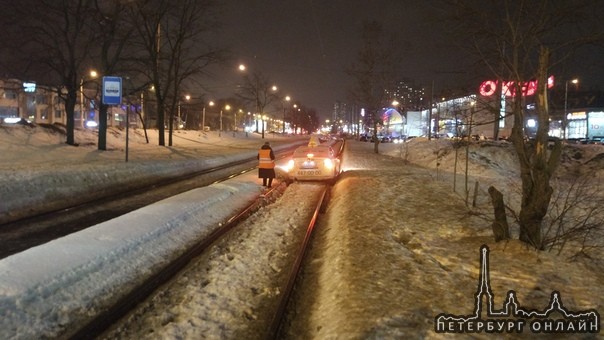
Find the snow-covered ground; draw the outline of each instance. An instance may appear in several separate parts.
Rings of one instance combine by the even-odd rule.
[[[479,282],[481,245],[488,245],[490,282],[496,309],[501,307],[508,291],[514,290],[520,306],[544,311],[554,290],[560,292],[562,304],[569,311],[604,310],[604,265],[602,247],[589,252],[592,258],[572,257],[578,248],[571,244],[561,253],[532,251],[517,241],[494,243],[490,223],[466,208],[463,197],[453,192],[451,174],[456,156],[448,141],[414,140],[404,145],[380,144],[381,155],[375,155],[371,143],[349,141],[343,163],[345,172],[332,190],[332,198],[326,213],[321,216],[303,274],[303,283],[296,291],[295,317],[289,319],[286,338],[436,338],[453,336],[434,333],[435,317],[440,314],[472,315]],[[201,235],[233,207],[243,203],[262,190],[252,173],[248,177],[192,191],[0,261],[0,338],[52,337],[66,325],[98,307],[97,300],[111,300],[111,286],[120,281],[125,288],[149,268],[165,261],[165,255],[193,236]],[[296,198],[286,194],[264,212],[283,229],[251,229],[232,246],[216,249],[209,266],[202,266],[204,282],[196,275],[189,280],[193,289],[170,301],[180,301],[180,306],[163,312],[160,319],[142,325],[146,338],[231,338],[253,329],[254,309],[237,303],[220,303],[221,299],[236,301],[235,292],[240,290],[244,276],[267,272],[266,262],[259,259],[284,257],[285,251],[271,245],[288,242],[287,222]],[[84,132],[75,138],[82,144],[77,148],[63,145],[60,136],[26,128],[0,127],[0,171],[3,180],[10,176],[0,191],[2,205],[25,194],[13,185],[43,171],[47,182],[41,181],[35,189],[59,186],[52,178],[70,168],[72,181],[78,182],[80,174],[103,170],[108,176],[124,162],[123,135],[111,134],[111,151],[97,152]],[[131,141],[129,168],[155,163],[158,172],[190,162],[220,162],[241,152],[254,153],[261,142],[256,135],[218,136],[180,131],[172,148],[156,147],[156,135],[149,146]],[[507,193],[513,193],[514,159],[509,146],[482,145],[469,149],[472,192],[475,179],[479,181],[481,192],[492,183]],[[586,146],[569,153],[559,177],[566,178],[572,163],[580,163],[592,174],[594,186],[602,177],[602,146]],[[274,285],[255,286],[256,295],[275,295]],[[482,197],[473,211],[489,211],[488,202]],[[274,144],[292,142],[291,137],[270,137]],[[458,170],[465,166],[465,149],[458,154]],[[198,306],[216,306],[208,315]],[[455,184],[458,192],[465,184],[460,176]],[[528,338],[534,336],[527,325],[523,334]],[[96,293],[108,295],[105,299],[93,299]],[[250,256],[257,256],[259,261],[248,261]]]

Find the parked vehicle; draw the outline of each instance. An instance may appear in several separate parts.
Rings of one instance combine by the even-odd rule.
[[[390,143],[392,142],[392,138],[390,136],[386,135],[381,135],[383,136],[378,136],[379,139],[381,143]]]

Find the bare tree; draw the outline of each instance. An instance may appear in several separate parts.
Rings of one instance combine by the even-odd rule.
[[[222,60],[223,51],[209,43],[205,36],[213,32],[218,26],[216,9],[218,5],[215,0],[141,0],[132,3],[129,8],[131,20],[137,29],[138,45],[141,52],[137,57],[139,64],[139,72],[147,77],[149,82],[153,87],[157,108],[157,127],[159,131],[159,145],[165,145],[165,110],[169,109],[169,128],[171,133],[173,127],[174,113],[181,94],[181,87],[187,80],[191,80],[195,76],[202,75],[208,65]],[[169,145],[172,145],[172,134],[170,133]]]
[[[359,52],[357,61],[347,69],[347,73],[355,80],[354,87],[350,90],[351,96],[368,114],[368,123],[373,125],[374,145],[374,152],[379,153],[379,141],[376,136],[379,126],[383,124],[382,119],[380,114],[383,107],[390,104],[393,98],[389,97],[388,90],[392,89],[395,80],[397,76],[396,71],[396,63],[397,57],[395,45],[387,35],[380,22],[375,21],[363,22],[362,39],[363,43]]]
[[[550,113],[548,103],[547,80],[550,72],[572,56],[572,52],[585,43],[602,41],[602,29],[596,29],[600,4],[590,1],[504,0],[481,1],[453,0],[444,2],[452,7],[445,7],[451,13],[456,14],[454,22],[479,59],[496,78],[508,80],[510,94],[508,106],[514,119],[511,138],[517,155],[522,185],[521,207],[518,216],[521,240],[539,249],[543,248],[542,223],[548,209],[553,191],[550,181],[560,161],[561,145],[559,141],[549,148],[548,137]],[[525,84],[532,80],[537,80],[535,117],[537,121],[537,132],[533,141],[528,141],[525,129],[526,111],[524,104]]]
[[[300,104],[299,108],[300,110],[296,112],[299,125],[300,128],[310,133],[317,130],[321,124],[316,110],[312,108],[308,108]]]
[[[3,5],[2,18],[8,30],[3,30],[5,35],[4,41],[9,49],[5,55],[7,60],[11,60],[10,65],[4,64],[6,72],[21,79],[33,79],[57,89],[59,96],[64,100],[66,115],[66,144],[77,145],[74,136],[74,112],[81,79],[89,65],[86,65],[93,40],[89,19],[94,11],[93,0],[24,0],[22,1],[11,1]]]
[[[254,106],[256,114],[263,115],[267,106],[277,101],[279,98],[276,94],[270,81],[267,76],[259,72],[254,72],[250,75],[245,74],[243,84],[239,86],[237,95],[240,99],[249,104]],[[265,136],[264,123],[263,123],[261,128],[262,138]],[[255,132],[259,132],[257,126]]]

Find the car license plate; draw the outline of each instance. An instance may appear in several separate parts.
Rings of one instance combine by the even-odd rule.
[[[320,176],[321,174],[321,170],[298,170],[298,176]]]

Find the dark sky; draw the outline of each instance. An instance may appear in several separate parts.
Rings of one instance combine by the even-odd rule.
[[[286,94],[308,107],[315,108],[322,117],[330,117],[335,100],[349,102],[347,95],[353,81],[344,70],[356,60],[361,41],[361,28],[364,20],[376,20],[381,22],[386,30],[396,33],[404,54],[400,60],[403,76],[429,88],[433,81],[436,90],[476,85],[480,83],[465,53],[451,44],[438,21],[433,0],[322,0],[249,0],[243,1],[229,0],[224,3],[224,25],[221,35],[222,43],[232,51],[234,58],[232,67],[221,70],[216,90],[227,96],[234,92],[235,84],[243,79],[236,68],[239,63],[246,64],[250,71],[257,71],[268,76],[279,87],[282,94]]]
[[[352,80],[345,72],[345,68],[355,61],[360,44],[360,32],[364,20],[379,20],[387,30],[394,30],[400,35],[406,57],[403,61],[405,74],[419,83],[430,84],[434,77],[439,77],[442,71],[452,71],[438,62],[442,55],[434,55],[437,43],[430,35],[430,24],[424,21],[428,7],[426,1],[393,1],[377,0],[367,1],[317,0],[253,1],[230,1],[225,4],[224,26],[222,35],[225,45],[231,49],[236,59],[232,70],[222,70],[227,73],[220,77],[227,83],[236,82],[242,77],[237,73],[236,66],[240,63],[247,65],[250,71],[255,70],[267,75],[283,92],[308,107],[315,108],[321,116],[330,116],[334,101],[348,101],[347,96]]]

